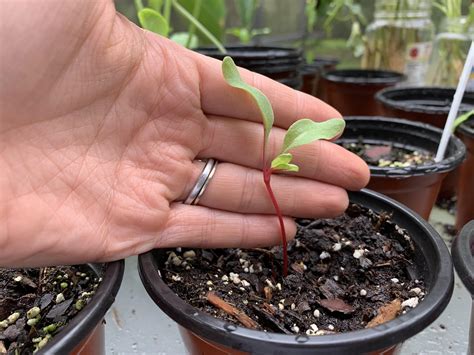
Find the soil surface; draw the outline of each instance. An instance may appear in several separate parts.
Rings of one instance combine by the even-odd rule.
[[[368,165],[382,167],[404,167],[424,165],[434,163],[434,156],[431,152],[421,151],[413,151],[388,145],[377,145],[365,144],[361,142],[356,143],[344,143],[343,147],[356,154],[362,158]]]
[[[413,262],[415,247],[407,233],[391,222],[387,214],[378,215],[362,206],[351,205],[343,216],[335,219],[299,220],[297,236],[288,246],[290,264],[288,277],[281,277],[282,254],[281,247],[275,247],[271,250],[257,249],[180,250],[168,251],[168,258],[161,270],[165,281],[177,295],[199,309],[221,319],[251,328],[280,333],[318,335],[336,332],[345,332],[381,324],[414,307],[422,300],[426,292],[423,279]]]
[[[30,354],[45,346],[90,300],[101,280],[89,267],[82,265],[80,266],[70,266],[50,267],[38,269],[0,269],[0,353],[8,352],[8,354]]]

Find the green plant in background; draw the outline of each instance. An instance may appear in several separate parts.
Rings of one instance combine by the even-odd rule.
[[[456,118],[453,124],[453,133],[457,128],[458,126],[465,122],[469,119],[474,116],[474,110],[472,110]]]
[[[366,23],[366,19],[362,11],[362,7],[357,0],[306,0],[305,10],[306,24],[306,30],[308,34],[313,32],[317,23],[320,19],[324,22],[322,24],[327,36],[330,37],[334,26],[336,22],[342,23],[346,22],[351,23],[351,31],[349,37],[346,42],[346,46],[351,49],[355,57],[359,57],[363,55],[365,46],[362,28]],[[314,53],[308,48],[307,44],[304,44],[307,62],[312,62],[314,59]]]
[[[240,26],[238,27],[229,28],[226,33],[232,36],[237,37],[242,44],[246,44],[250,43],[255,36],[261,35],[265,35],[270,33],[270,29],[266,27],[257,29],[253,28],[256,13],[261,4],[261,0],[234,0],[235,5],[239,16],[240,22]]]
[[[221,52],[226,53],[221,41],[198,19],[205,16],[208,24],[213,27],[214,31],[218,32],[220,25],[216,23],[216,19],[223,18],[221,14],[225,14],[225,8],[222,0],[196,0],[192,1],[188,0],[147,0],[146,7],[142,0],[134,0],[138,18],[140,24],[143,28],[163,36],[168,37],[172,40],[188,48],[196,48],[199,44],[199,36],[203,37],[216,46]],[[185,32],[176,32],[172,33],[172,28],[170,24],[172,10],[174,11],[188,22],[188,30]]]
[[[222,63],[222,69],[223,75],[228,84],[233,87],[244,91],[252,97],[258,107],[263,120],[264,132],[264,141],[262,155],[262,167],[263,179],[268,195],[270,198],[278,218],[283,251],[283,276],[287,276],[288,263],[286,233],[283,220],[283,216],[271,186],[271,174],[277,172],[297,172],[300,168],[296,165],[291,163],[293,157],[289,151],[294,148],[322,139],[329,140],[342,133],[345,126],[344,119],[332,119],[322,122],[315,122],[310,119],[301,119],[292,124],[287,130],[280,153],[275,158],[270,161],[267,156],[267,150],[270,132],[274,122],[274,115],[272,107],[267,97],[259,90],[243,81],[231,57],[225,57]]]
[[[462,17],[461,9],[462,7],[462,0],[442,0],[433,4],[444,16],[442,27],[440,32],[435,39],[431,60],[430,67],[427,77],[427,84],[438,86],[456,86],[462,71],[467,55],[471,41],[474,35],[474,4],[471,4],[468,17]]]
[[[413,67],[421,74],[426,67],[430,48],[434,33],[434,25],[431,19],[431,12],[432,2],[428,0],[376,0],[375,6],[375,20],[366,28],[366,42],[362,64],[363,68],[394,70],[400,72],[406,72],[407,58],[417,58],[417,65]]]
[[[347,22],[352,23],[350,35],[347,41],[347,46],[352,49],[355,57],[359,57],[363,55],[365,46],[364,42],[364,38],[362,30],[362,26],[365,26],[367,22],[362,10],[362,6],[355,0],[334,0],[329,3],[326,17],[324,21],[324,28],[330,37],[333,26],[335,22]]]

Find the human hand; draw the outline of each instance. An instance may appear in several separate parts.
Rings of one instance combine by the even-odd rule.
[[[115,260],[158,247],[245,247],[279,244],[279,229],[272,205],[266,194],[260,173],[263,130],[258,110],[249,97],[226,84],[222,76],[219,62],[183,48],[165,39],[140,29],[116,13],[112,1],[93,1],[3,2],[0,14],[0,40],[2,44],[0,74],[0,266],[33,266]],[[355,190],[364,187],[369,177],[368,167],[359,158],[333,143],[320,141],[294,150],[294,162],[300,166],[300,172],[290,176],[276,175],[271,180],[284,215],[304,217],[330,217],[342,213],[348,204],[346,189]],[[262,76],[242,70],[243,79],[262,90],[270,99],[275,111],[275,128],[270,141],[270,154],[276,152],[282,141],[285,130],[295,120],[305,117],[320,121],[340,116],[335,110],[315,98],[288,88]],[[204,157],[220,160],[215,175],[197,206],[182,204],[202,170]],[[295,235],[295,225],[291,218],[284,218],[288,237]]]

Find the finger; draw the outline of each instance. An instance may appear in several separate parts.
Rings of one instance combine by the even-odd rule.
[[[219,163],[213,177],[199,201],[199,205],[216,209],[242,213],[261,214],[275,214],[275,209],[271,202],[264,184],[261,171],[227,163]],[[270,182],[283,214],[289,216],[310,218],[333,217],[340,215],[345,211],[348,205],[348,196],[344,189],[331,185],[303,178],[275,175]],[[192,179],[194,183],[203,169],[196,163]],[[184,200],[192,188],[192,183],[187,186],[180,199]]]
[[[163,231],[159,234],[155,247],[164,248],[168,247],[229,248],[240,247],[238,248],[261,247],[281,244],[279,225],[276,216],[248,215],[210,209],[205,207],[185,205],[180,203],[176,203],[172,205],[168,222]],[[287,240],[292,239],[296,232],[296,225],[292,219],[285,217],[284,222]]]
[[[261,122],[261,116],[256,105],[247,93],[230,86],[225,82],[221,70],[221,61],[195,53],[194,58],[197,64],[200,76],[201,105],[204,112],[210,114],[243,119],[252,121]],[[240,68],[241,78],[251,85],[258,88],[267,96],[271,103],[275,114],[275,125],[286,129],[295,121],[302,118],[310,118],[317,121],[321,121],[342,116],[335,109],[313,96],[294,90],[262,75]]]
[[[368,183],[370,176],[369,170],[365,162],[357,156],[336,144],[326,141],[318,141],[292,150],[294,161],[300,168],[299,173],[291,173],[298,176],[333,184],[349,190],[358,190],[362,188]],[[261,124],[228,118],[209,116],[210,128],[205,137],[205,149],[199,153],[199,157],[205,158],[212,157],[221,161],[225,161],[261,170],[262,164],[263,129]],[[278,153],[283,141],[286,131],[279,128],[274,128],[270,137],[268,149],[268,156],[275,157]]]

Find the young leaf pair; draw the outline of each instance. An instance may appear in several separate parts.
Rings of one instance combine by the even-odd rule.
[[[315,122],[310,119],[300,119],[291,125],[287,131],[280,153],[271,161],[271,170],[290,171],[298,171],[298,166],[290,163],[292,159],[292,155],[288,150],[322,139],[332,139],[343,131],[345,124],[344,119],[332,119],[322,122]],[[230,86],[243,90],[249,94],[253,98],[257,105],[262,116],[264,127],[264,150],[266,150],[271,129],[274,122],[274,113],[268,98],[259,90],[244,82],[241,77],[231,57],[225,57],[222,64],[222,70],[225,79]],[[265,166],[266,161],[264,161],[264,169],[268,167]]]
[[[279,220],[283,251],[283,275],[287,276],[288,263],[286,239],[286,235],[282,215],[277,201],[274,195],[270,182],[272,172],[278,171],[297,172],[300,168],[291,162],[293,157],[289,151],[294,148],[322,139],[328,140],[334,138],[342,132],[345,126],[344,120],[338,118],[332,119],[322,122],[315,122],[307,118],[298,120],[289,127],[286,133],[280,153],[269,164],[267,158],[267,149],[270,132],[274,122],[274,115],[272,107],[267,97],[259,90],[243,81],[231,57],[225,57],[222,63],[222,70],[224,78],[229,85],[244,91],[252,97],[258,107],[263,120],[264,132],[264,140],[262,156],[263,162],[263,179],[268,193],[274,207]]]

